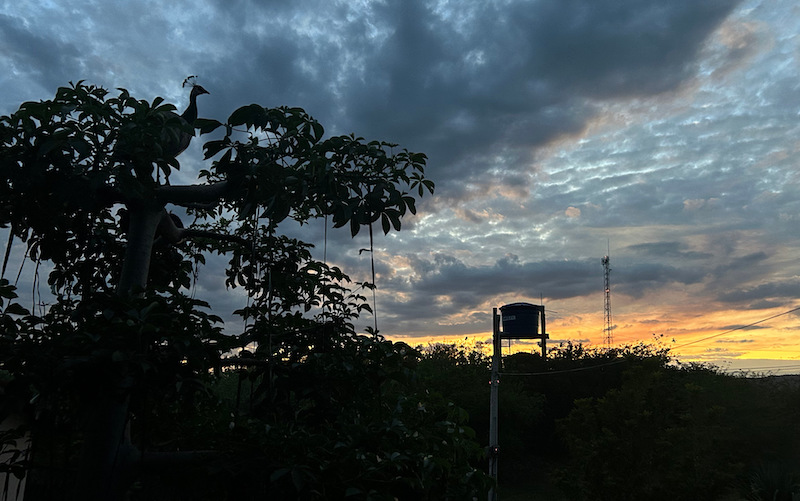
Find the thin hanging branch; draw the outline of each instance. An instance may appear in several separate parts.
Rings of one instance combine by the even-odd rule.
[[[271,243],[269,250],[269,257],[267,274],[268,278],[268,302],[267,317],[268,339],[268,363],[269,391],[273,392],[274,370],[274,364],[273,366],[274,356],[273,338],[274,332],[272,310],[273,293],[272,272],[274,261],[274,247]],[[268,240],[272,243],[273,229],[272,219],[270,219],[268,225]]]
[[[27,260],[29,256],[29,249],[26,249],[26,251],[20,264],[20,266],[17,274],[15,280],[14,284],[15,288],[18,284],[24,267],[24,265]]]
[[[8,263],[13,242],[13,237],[14,235],[12,227],[9,231],[9,235],[5,253],[2,267],[2,271],[0,274],[0,279],[4,278]]]
[[[39,271],[41,260],[37,258],[34,273],[31,292],[32,296],[32,305],[31,312],[36,312],[37,300],[37,295],[39,300],[37,305],[41,306],[40,282]],[[41,310],[40,313],[44,313]]]
[[[370,249],[371,271],[372,279],[371,277],[372,284],[373,306],[374,328],[374,334],[377,335],[378,331],[377,309],[376,298],[376,278],[374,258],[374,251],[373,228],[372,222],[370,220],[369,227]]]

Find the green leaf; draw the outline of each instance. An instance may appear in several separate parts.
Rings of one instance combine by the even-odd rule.
[[[30,314],[30,312],[19,304],[17,303],[10,303],[5,310],[5,314],[15,315],[26,316]]]
[[[228,124],[232,126],[245,125],[249,127],[255,125],[263,126],[266,123],[267,117],[265,109],[261,106],[256,104],[252,104],[247,106],[241,107],[233,112],[228,119]]]
[[[382,227],[384,234],[388,234],[391,229],[391,224],[388,216],[385,212],[381,214],[381,219]]]
[[[395,210],[387,210],[386,213],[391,221],[392,225],[396,231],[400,231],[401,225],[400,215],[399,211]],[[388,234],[388,231],[384,232]]]
[[[204,159],[209,159],[214,156],[222,150],[230,145],[230,141],[226,139],[221,140],[209,141],[204,144]]]
[[[215,130],[223,124],[217,120],[211,119],[197,118],[194,123],[194,128],[199,129],[201,134],[206,134],[211,132]]]
[[[9,299],[13,299],[18,297],[15,291],[17,287],[10,285],[6,279],[3,279],[0,283],[0,297]]]
[[[324,134],[324,129],[322,125],[318,122],[315,121],[311,123],[311,126],[313,130],[314,140],[318,141],[321,139]]]
[[[402,197],[405,204],[405,205],[412,214],[416,214],[416,200],[414,197],[408,196],[404,196]]]

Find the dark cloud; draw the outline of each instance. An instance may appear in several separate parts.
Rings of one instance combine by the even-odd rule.
[[[354,133],[369,139],[386,139],[429,155],[428,175],[437,183],[437,194],[419,204],[420,216],[406,220],[400,235],[375,236],[375,254],[358,250],[371,247],[366,230],[353,241],[347,230],[325,230],[323,220],[302,227],[284,226],[289,235],[316,243],[314,256],[340,266],[357,280],[369,279],[374,256],[379,288],[379,316],[387,333],[423,335],[485,332],[491,320],[483,310],[493,298],[514,297],[578,302],[601,294],[602,276],[599,259],[612,244],[612,291],[637,308],[638,300],[687,294],[695,305],[718,302],[755,311],[793,304],[800,268],[793,263],[800,212],[797,152],[797,43],[798,24],[792,1],[754,2],[737,10],[738,0],[616,0],[528,0],[443,2],[414,0],[392,2],[201,0],[192,7],[134,1],[111,5],[62,0],[39,8],[19,2],[0,15],[0,60],[8,70],[0,79],[2,114],[10,113],[24,100],[52,97],[56,87],[80,78],[112,88],[124,86],[143,99],[162,95],[182,109],[188,97],[179,82],[192,73],[213,93],[202,100],[201,115],[224,120],[239,105],[302,106],[325,125],[328,134]],[[242,299],[219,284],[223,261],[208,264],[201,292],[220,297],[220,309],[239,308]],[[201,165],[198,140],[182,158],[181,182],[191,182],[190,172]],[[614,334],[625,335],[627,320]]]
[[[661,289],[667,289],[676,284],[687,285],[701,283],[706,272],[701,268],[695,267],[675,267],[659,263],[642,263],[620,268],[615,268],[613,292],[618,292],[636,298],[641,298],[646,292]]]
[[[671,258],[692,260],[697,259],[708,259],[713,257],[713,254],[704,252],[688,251],[688,245],[682,242],[673,241],[669,242],[655,242],[631,245],[625,248],[635,253],[656,258]]]
[[[717,298],[721,302],[737,304],[740,303],[750,303],[750,309],[756,309],[779,306],[783,306],[798,298],[798,291],[800,291],[800,279],[794,278],[764,283],[753,287],[741,288],[735,289],[719,294]]]
[[[530,47],[537,49],[533,58],[535,67],[559,88],[570,94],[578,93],[600,97],[657,93],[673,89],[692,75],[695,57],[702,43],[708,35],[728,14],[738,1],[724,0],[699,3],[689,0],[667,2],[626,0],[610,3],[585,0],[548,0],[536,3],[536,9],[524,9],[525,4],[516,4],[513,13],[516,26],[530,34]]]
[[[542,294],[548,298],[557,299],[584,295],[597,288],[586,278],[592,275],[588,270],[596,267],[594,262],[582,261],[523,262],[516,256],[510,255],[498,260],[492,265],[470,266],[455,257],[439,253],[432,261],[416,258],[411,259],[415,275],[407,284],[409,290],[431,296],[449,296],[463,307],[476,306],[487,296],[495,296],[511,292],[517,292],[526,297],[536,297]]]
[[[78,45],[61,39],[86,40],[83,33],[67,36],[66,20],[78,20],[74,8],[60,21],[57,12],[42,18],[55,24],[49,29],[7,15],[0,18],[6,51],[27,76],[47,71],[43,84],[49,87],[65,84],[59,78],[99,75],[107,82],[108,72],[124,70],[125,60],[135,68],[148,56],[154,63],[154,70],[199,73],[213,93],[205,108],[209,115],[224,119],[246,97],[265,104],[303,106],[338,133],[353,132],[396,141],[413,149],[427,152],[442,191],[460,191],[461,184],[450,184],[450,179],[480,179],[499,150],[509,161],[506,168],[518,170],[531,162],[531,149],[559,136],[580,131],[596,112],[584,99],[660,93],[689,79],[700,44],[734,6],[734,1],[689,2],[626,1],[609,4],[587,0],[493,3],[462,2],[456,11],[446,4],[415,0],[364,5],[236,1],[199,3],[198,13],[139,8],[135,5],[110,9],[107,20],[101,10],[85,8],[85,19],[114,51],[115,61],[103,67],[103,40]],[[132,87],[128,83],[112,81],[109,85]],[[138,33],[149,38],[131,40]]]
[[[783,308],[787,306],[787,301],[761,300],[757,300],[746,305],[745,308],[749,310],[764,310],[778,308]]]
[[[711,290],[718,290],[733,289],[739,287],[743,284],[747,284],[754,280],[759,280],[763,275],[771,269],[768,263],[769,256],[764,251],[760,251],[741,256],[720,260],[724,262],[709,270],[709,275],[710,281],[707,287]],[[721,294],[724,297],[726,293]]]
[[[530,149],[559,136],[580,131],[596,111],[583,100],[654,94],[673,89],[692,76],[697,52],[708,35],[735,6],[736,1],[690,2],[626,1],[610,4],[584,0],[503,3],[469,2],[459,4],[457,12],[446,5],[416,0],[407,2],[369,3],[358,8],[332,4],[319,12],[294,10],[274,3],[239,2],[239,8],[213,4],[227,49],[202,65],[217,87],[265,97],[266,102],[301,104],[341,132],[366,132],[429,153],[443,190],[459,189],[448,180],[481,177],[489,160],[498,150],[530,160]],[[240,65],[225,56],[226,52],[245,56]],[[525,161],[510,163],[509,168],[519,169]],[[261,20],[262,24],[246,30],[255,20]]]
[[[18,75],[26,75],[30,82],[47,89],[54,89],[58,86],[64,85],[68,82],[62,80],[66,74],[72,80],[79,79],[84,65],[83,52],[76,44],[61,39],[55,33],[39,30],[24,19],[6,14],[0,14],[0,47],[6,59],[6,70]]]
[[[551,301],[585,296],[601,292],[602,274],[597,260],[574,260],[523,262],[517,256],[509,255],[490,265],[469,265],[451,255],[438,254],[431,261],[414,256],[409,258],[414,271],[413,278],[397,277],[382,284],[389,289],[410,294],[415,298],[396,308],[411,310],[427,305],[431,316],[441,315],[444,310],[454,311],[467,310],[480,305],[489,297],[497,297],[514,293],[525,298],[537,298],[541,296]],[[642,264],[625,268],[615,275],[615,291],[635,297],[641,297],[646,291],[661,288],[666,284],[675,283],[689,284],[699,282],[702,277],[696,270],[682,270],[659,264]]]
[[[761,326],[744,325],[738,324],[740,325],[733,325],[723,326],[719,329],[724,331],[735,330],[740,330],[744,331],[753,330],[758,330],[767,328],[769,327]],[[717,343],[743,343],[752,342],[752,340],[718,340]]]

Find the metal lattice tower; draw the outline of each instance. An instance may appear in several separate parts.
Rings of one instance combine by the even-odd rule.
[[[604,269],[604,323],[603,338],[605,347],[609,348],[613,345],[612,320],[610,298],[610,257],[607,255],[602,258],[602,262]]]

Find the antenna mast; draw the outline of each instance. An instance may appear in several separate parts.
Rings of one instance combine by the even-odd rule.
[[[612,320],[610,298],[610,258],[608,254],[602,258],[602,262],[604,269],[604,319],[603,340],[605,348],[609,348],[613,345]]]

